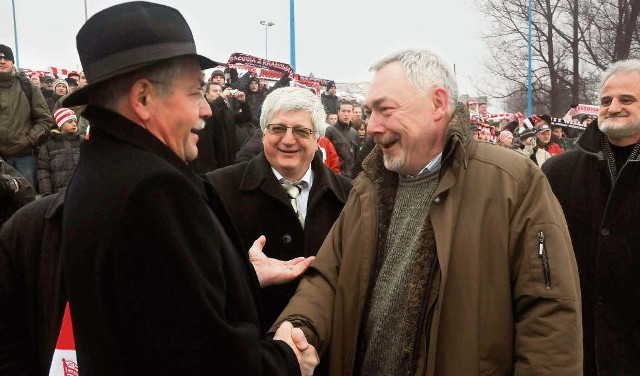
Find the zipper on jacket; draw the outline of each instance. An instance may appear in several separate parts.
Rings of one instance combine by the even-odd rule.
[[[540,231],[538,235],[539,244],[538,253],[538,257],[541,259],[543,271],[543,275],[545,283],[545,287],[547,290],[551,289],[551,282],[550,269],[547,251],[546,249],[544,233]]]
[[[429,300],[430,292],[438,264],[437,252],[435,252],[431,265],[431,277],[427,283],[424,295],[424,301],[423,308],[421,311],[419,320],[420,330],[417,331],[414,341],[414,348],[412,356],[412,360],[413,364],[412,369],[412,375],[416,372],[416,366],[419,355],[420,347],[420,342],[423,340],[427,340],[426,349],[427,353],[426,355],[424,371],[428,370],[429,339],[428,337],[430,333],[426,333],[431,326],[431,320],[433,309],[437,303],[439,295],[439,291],[436,293],[434,301],[429,304]]]

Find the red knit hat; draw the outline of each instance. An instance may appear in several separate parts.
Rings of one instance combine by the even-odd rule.
[[[507,139],[509,138],[513,138],[513,134],[509,131],[507,130],[503,130],[505,131],[501,131],[498,137],[498,142],[502,142]]]
[[[66,108],[62,107],[64,108],[60,108],[54,113],[53,117],[56,124],[59,128],[65,123],[70,120],[72,120],[72,119],[77,121],[77,117],[73,110]]]

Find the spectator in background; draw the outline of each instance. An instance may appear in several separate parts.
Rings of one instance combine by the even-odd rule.
[[[640,371],[640,282],[640,243],[637,237],[640,219],[640,58],[617,61],[603,73],[600,85],[598,120],[590,123],[577,141],[577,148],[552,158],[542,169],[565,213],[577,261],[582,294],[584,365],[584,376],[638,375]]]
[[[516,150],[522,154],[530,158],[537,166],[541,167],[551,156],[547,151],[542,148],[538,148],[536,144],[536,131],[533,129],[525,129],[519,134],[519,146]]]
[[[336,94],[337,89],[334,81],[328,81],[325,92],[321,94],[321,100],[327,114],[337,114],[339,109],[339,105],[340,101]]]
[[[60,108],[55,112],[53,116],[58,128],[51,132],[51,137],[40,147],[37,164],[37,170],[39,193],[44,196],[59,192],[63,188],[67,186],[75,170],[79,160],[80,150],[80,142],[85,138],[77,133],[77,116],[71,109],[65,108]]]
[[[49,99],[52,97],[53,93],[53,86],[55,79],[48,75],[44,75],[46,76],[41,77],[41,85],[40,89],[45,99]]]
[[[562,153],[563,151],[559,144],[552,141],[552,135],[550,126],[545,122],[544,123],[540,123],[535,127],[536,131],[536,145],[538,148],[546,150],[551,156]]]
[[[8,164],[0,157],[0,228],[10,216],[23,206],[35,200],[36,193],[34,189],[25,178],[18,171]]]
[[[0,98],[2,102],[0,108],[0,157],[24,176],[32,187],[36,188],[36,158],[37,150],[41,143],[47,139],[50,131],[54,126],[53,120],[41,91],[29,81],[22,82],[21,77],[14,65],[13,52],[10,47],[0,44]]]
[[[508,148],[512,148],[511,147],[513,140],[513,134],[508,130],[504,130],[499,133],[497,140],[497,143],[501,146]]]
[[[488,111],[488,107],[486,102],[480,102],[478,105],[478,114],[483,120],[487,118],[489,114]]]
[[[552,140],[556,140],[558,144],[564,152],[575,149],[575,143],[576,139],[573,139],[566,136],[564,131],[564,127],[560,125],[556,124],[551,125],[552,136]]]
[[[72,93],[74,91],[78,88],[78,84],[76,79],[74,78],[69,77],[65,78],[65,80],[67,83],[68,89],[68,93]]]
[[[356,159],[360,143],[357,131],[351,125],[353,114],[353,104],[349,101],[343,101],[339,104],[338,115],[338,122],[334,125],[327,128],[325,135],[333,144],[340,158],[340,170],[342,174],[351,179],[354,178]]]
[[[354,103],[353,110],[353,120],[363,120],[365,119],[362,119],[363,111],[362,113],[362,108],[358,103]]]
[[[330,125],[335,125],[338,121],[338,117],[337,113],[328,113],[326,117],[326,123]]]
[[[212,72],[209,81],[210,82],[220,85],[223,88],[226,84],[226,80],[225,76],[224,71],[220,70],[221,69],[217,69]]]
[[[258,126],[260,118],[260,113],[263,102],[266,96],[266,91],[261,87],[259,77],[251,77],[244,91],[246,98],[246,100],[251,110],[252,116],[252,123]]]
[[[53,92],[50,98],[46,99],[47,104],[50,111],[52,113],[54,112],[54,108],[57,102],[63,97],[69,94],[68,84],[65,79],[56,79],[53,85]]]
[[[351,188],[350,180],[333,172],[324,164],[317,152],[318,129],[324,126],[324,111],[320,100],[305,88],[288,87],[273,91],[265,98],[260,124],[263,135],[264,151],[250,161],[233,165],[207,174],[207,178],[214,186],[214,211],[220,215],[222,223],[235,242],[237,249],[248,249],[259,236],[266,235],[266,242],[263,252],[269,257],[280,259],[315,256],[319,248],[345,203]],[[270,327],[293,295],[298,284],[297,280],[284,284],[261,289],[262,319],[265,331]],[[286,189],[294,189],[294,197],[289,196]]]
[[[89,124],[88,120],[82,116],[82,112],[83,112],[86,106],[75,106],[70,108],[77,116],[77,129],[76,134],[82,138],[86,138],[88,130]],[[84,72],[82,71],[78,73],[73,70],[67,78],[71,77],[73,79],[77,78],[77,86],[75,90],[80,89],[87,85],[87,81]],[[59,109],[63,107],[62,103],[68,95],[68,94],[58,99],[53,108],[53,114]]]
[[[478,101],[472,98],[471,98],[466,101],[466,106],[468,107],[470,114],[470,115],[474,115],[478,113],[477,109],[478,103]]]

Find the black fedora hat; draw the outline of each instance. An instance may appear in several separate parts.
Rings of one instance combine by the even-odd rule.
[[[178,10],[167,6],[148,2],[138,1],[112,6],[95,14],[82,26],[76,38],[77,49],[88,84],[70,95],[64,100],[64,106],[75,106],[87,103],[87,92],[100,83],[112,78],[167,59],[184,56],[193,56],[197,58],[202,69],[212,68],[221,64],[197,54],[195,44],[191,30],[185,19]]]

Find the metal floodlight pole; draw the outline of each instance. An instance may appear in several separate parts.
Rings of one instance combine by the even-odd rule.
[[[527,96],[527,115],[529,118],[532,114],[532,0],[529,0],[528,7],[528,73]]]
[[[268,57],[268,27],[275,25],[275,23],[267,21],[260,21],[260,24],[264,26],[265,26],[265,59],[269,58]]]
[[[295,19],[294,4],[294,0],[290,0],[290,63],[294,72],[296,72],[296,61],[295,40]]]
[[[85,19],[85,23],[88,19],[87,6],[87,0],[84,0],[84,5]]]
[[[15,0],[12,0],[13,21],[14,34],[15,54],[15,64],[16,68],[20,67],[19,58],[18,36],[17,29],[16,15],[15,6]]]

